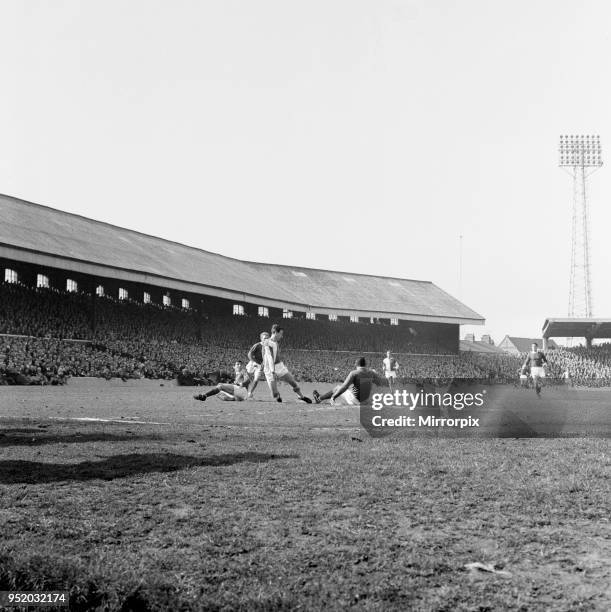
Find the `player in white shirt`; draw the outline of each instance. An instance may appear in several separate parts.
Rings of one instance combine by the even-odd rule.
[[[280,325],[274,324],[271,330],[271,337],[262,341],[263,353],[263,370],[274,401],[282,402],[277,383],[279,380],[290,385],[301,400],[309,404],[313,402],[311,399],[303,395],[296,381],[283,362],[280,353],[279,341],[283,338],[284,330]]]
[[[235,379],[233,384],[220,383],[205,393],[196,395],[193,398],[200,401],[205,401],[210,397],[218,394],[220,399],[224,401],[242,401],[247,398],[248,388],[250,377],[244,366],[242,361],[237,361],[234,366]]]
[[[383,369],[384,375],[387,379],[391,392],[393,389],[393,382],[396,381],[397,376],[399,368],[399,363],[391,356],[391,351],[387,351],[386,356],[383,360]]]
[[[248,353],[248,357],[249,361],[246,367],[246,370],[252,378],[252,383],[249,389],[247,399],[252,399],[253,393],[259,381],[264,377],[263,364],[263,341],[269,338],[270,334],[267,332],[262,332],[260,335],[260,341],[254,344],[250,349]]]

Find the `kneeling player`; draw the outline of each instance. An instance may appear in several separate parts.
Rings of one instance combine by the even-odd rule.
[[[320,403],[325,400],[329,400],[332,405],[337,401],[350,405],[358,405],[369,400],[373,385],[382,386],[388,386],[388,382],[386,382],[374,371],[366,367],[366,361],[364,357],[360,357],[355,363],[356,369],[350,372],[343,384],[336,386],[333,390],[321,395],[316,389],[312,394],[316,403]]]
[[[234,366],[235,379],[233,384],[220,383],[205,393],[196,395],[193,398],[200,401],[206,401],[207,398],[218,394],[220,399],[224,401],[244,401],[247,397],[247,389],[250,379],[248,374],[241,361],[237,361]]]
[[[313,403],[311,399],[303,395],[296,381],[283,362],[280,355],[279,342],[282,339],[284,331],[277,323],[272,326],[271,337],[262,342],[263,348],[263,360],[265,376],[273,398],[278,402],[282,401],[278,390],[277,381],[281,381],[289,384],[301,400],[309,404]]]

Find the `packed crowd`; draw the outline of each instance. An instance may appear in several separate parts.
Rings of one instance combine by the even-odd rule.
[[[195,344],[201,341],[209,345],[227,348],[242,348],[252,342],[264,328],[271,327],[271,320],[248,316],[225,316],[201,317],[191,310],[125,300],[118,300],[108,296],[96,297],[94,310],[91,295],[46,288],[33,288],[15,283],[0,283],[0,333],[71,339],[88,339],[101,342],[118,341],[142,342],[175,341],[185,344]],[[450,354],[456,350],[455,340],[443,326],[417,324],[394,326],[378,324],[356,324],[343,321],[294,319],[283,319],[282,323],[286,330],[287,347],[314,350],[341,350],[383,352],[391,346],[395,352]]]
[[[342,321],[292,319],[282,319],[282,326],[286,329],[285,338],[286,348],[325,351],[384,352],[390,347],[397,353],[452,354],[456,349],[455,342],[447,330],[434,327],[415,324],[409,327],[404,325],[396,326],[377,324],[358,324]],[[271,321],[257,317],[221,317],[217,316],[203,321],[201,327],[201,338],[209,344],[231,348],[241,348],[251,343],[263,329],[271,327]]]
[[[20,334],[44,337],[80,339],[91,337],[91,327],[88,315],[87,304],[87,296],[76,293],[68,293],[46,288],[36,289],[19,284],[0,283],[0,334]]]
[[[13,284],[1,284],[0,289],[0,335],[0,350],[0,384],[62,384],[71,376],[172,379],[201,383],[216,382],[230,378],[231,364],[237,359],[245,360],[247,348],[258,338],[263,322],[260,318],[238,317],[199,318],[193,311],[103,298],[96,299],[95,326],[89,321],[91,297],[45,289],[35,289]],[[364,354],[373,368],[380,369],[384,351],[390,347],[401,366],[401,375],[407,378],[462,378],[515,383],[524,357],[504,354],[470,353],[451,354],[442,335],[403,326],[359,325],[337,322],[287,319],[282,322],[286,330],[283,354],[287,364],[300,381],[335,382],[343,380],[358,356]],[[547,353],[550,378],[577,385],[604,386],[611,384],[611,344],[588,348],[558,349]]]
[[[37,384],[61,384],[72,376],[86,376],[129,379],[136,378],[195,380],[201,382],[224,380],[230,377],[231,366],[237,359],[246,360],[245,350],[226,348],[204,344],[185,344],[163,341],[144,344],[140,342],[112,341],[102,344],[84,341],[72,341],[42,338],[0,336],[0,383]],[[356,352],[312,351],[297,349],[287,349],[282,352],[286,363],[298,379],[307,382],[338,382],[343,380],[361,354]],[[401,354],[396,356],[400,362],[402,375],[411,378],[482,378],[482,368],[460,355],[419,355]],[[379,371],[384,353],[367,353],[368,362]]]
[[[605,387],[611,385],[611,343],[606,343],[588,348],[583,346],[571,348],[559,348],[547,353],[550,375],[553,377],[566,380],[566,382],[575,386]]]
[[[27,337],[0,336],[0,384],[61,384],[72,376],[86,376],[129,379],[137,378],[170,379],[177,378],[203,384],[230,379],[231,365],[238,359],[246,360],[244,349],[228,348],[205,343],[185,344],[173,341],[146,342],[115,340],[104,343]],[[489,382],[515,383],[523,361],[521,356],[462,353],[458,355],[430,355],[394,354],[401,366],[401,376],[410,379],[434,378],[439,379],[459,378],[485,380]],[[552,380],[580,386],[609,386],[611,379],[611,344],[589,349],[559,349],[548,352],[548,377]],[[343,380],[361,353],[349,351],[311,351],[300,349],[286,349],[283,353],[287,365],[299,380],[310,382],[338,382]],[[367,353],[366,357],[371,366],[380,371],[384,353]]]
[[[200,332],[198,319],[193,311],[161,306],[153,304],[143,304],[125,300],[120,301],[109,297],[105,297],[96,299],[95,320],[95,332],[92,336],[99,342],[115,342],[119,341],[136,342],[144,344],[159,342],[167,342],[194,343],[198,340]]]

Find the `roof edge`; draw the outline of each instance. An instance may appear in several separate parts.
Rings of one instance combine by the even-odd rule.
[[[298,271],[307,270],[337,274],[343,274],[373,278],[379,278],[387,280],[393,280],[425,284],[434,284],[432,281],[385,276],[385,275],[368,274],[338,270],[333,270],[293,265],[271,263],[246,260],[210,251],[191,245],[117,225],[82,215],[78,213],[70,212],[7,194],[0,193],[0,198],[7,198],[34,207],[42,208],[49,211],[63,215],[80,219],[87,222],[102,225],[106,227],[125,232],[129,232],[137,235],[175,245],[229,260],[245,264],[259,266],[268,266]]]
[[[192,287],[186,291],[209,293],[220,291],[239,300],[255,304],[273,304],[280,305],[293,309],[314,310],[322,314],[327,312],[342,313],[362,313],[362,316],[378,316],[384,318],[396,316],[401,319],[440,322],[463,325],[481,325],[485,324],[485,318],[420,314],[378,310],[365,311],[361,309],[338,308],[308,304],[273,298],[241,291],[232,290],[184,279],[177,279],[156,273],[120,267],[63,255],[50,254],[42,251],[0,243],[0,257],[11,259],[10,250],[29,255],[31,259],[26,263],[37,263],[51,267],[57,267],[57,262],[65,262],[74,266],[73,270],[84,274],[105,276],[103,272],[97,274],[96,269],[112,271],[143,278],[139,280],[133,278],[123,279],[144,284],[153,284],[150,279],[154,278],[166,282],[156,285],[174,289],[176,284]],[[76,266],[89,268],[78,270]]]

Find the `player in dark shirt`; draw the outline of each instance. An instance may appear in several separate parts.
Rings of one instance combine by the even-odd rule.
[[[355,363],[356,369],[350,372],[342,385],[336,386],[333,390],[321,395],[317,390],[312,393],[316,404],[326,400],[330,400],[332,405],[337,400],[350,405],[359,405],[363,402],[367,402],[371,397],[373,385],[382,386],[388,386],[388,382],[383,379],[374,371],[366,367],[366,361],[364,357],[360,357]]]
[[[525,372],[527,368],[530,368],[530,375],[533,380],[533,382],[537,396],[541,396],[541,382],[544,377],[545,379],[545,371],[544,366],[548,363],[544,353],[538,349],[538,345],[536,342],[531,344],[531,350],[526,357],[522,367],[522,371]]]

